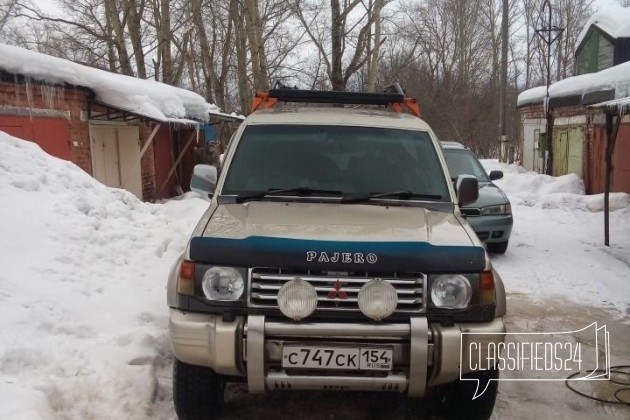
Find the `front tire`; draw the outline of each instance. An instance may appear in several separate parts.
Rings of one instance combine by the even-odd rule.
[[[223,411],[225,383],[222,377],[209,368],[187,364],[175,359],[173,374],[173,397],[175,408],[177,415],[180,420],[212,420],[220,418]]]
[[[477,387],[477,381],[467,380],[459,380],[451,384],[442,386],[437,390],[436,395],[438,399],[438,409],[445,420],[489,420],[493,411],[498,391],[498,382],[499,374],[498,370],[494,370],[476,372],[471,374],[465,375],[465,379],[479,379],[480,388],[485,386],[486,382],[490,381],[486,390],[482,395],[473,400],[474,395]]]

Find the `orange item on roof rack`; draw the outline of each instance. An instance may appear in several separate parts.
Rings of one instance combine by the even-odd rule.
[[[391,85],[382,93],[343,92],[335,91],[303,90],[292,88],[288,88],[280,84],[276,83],[279,88],[275,88],[265,92],[257,92],[252,105],[252,112],[261,109],[270,108],[274,106],[279,102],[312,103],[345,104],[360,105],[358,104],[371,105],[377,105],[390,106],[394,112],[402,112],[404,108],[408,109],[411,113],[421,119],[420,106],[414,98],[406,97],[403,91],[398,83]]]

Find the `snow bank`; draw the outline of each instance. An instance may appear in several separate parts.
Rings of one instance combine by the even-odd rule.
[[[525,170],[522,166],[514,164],[509,165],[493,160],[481,160],[487,172],[494,170],[501,170],[504,174],[503,178],[495,182],[509,196],[512,203],[532,207],[539,207],[549,209],[559,208],[597,212],[604,211],[604,194],[585,195],[585,187],[583,181],[575,174],[569,174],[559,177],[555,177]],[[622,193],[611,193],[609,201],[611,211],[622,210],[630,210],[630,194]]]
[[[8,45],[0,44],[0,68],[12,74],[21,74],[37,80],[57,84],[67,83],[71,85],[86,87],[94,92],[97,100],[109,105],[157,120],[166,122],[175,119],[192,118],[206,122],[211,114],[223,115],[217,106],[209,103],[201,96],[191,91],[150,80],[146,80],[113,73],[78,64],[71,61]]]
[[[502,170],[505,176],[496,182],[506,193],[512,204],[514,225],[507,254],[493,256],[493,263],[504,281],[507,293],[517,300],[520,294],[535,300],[550,302],[556,297],[579,303],[612,310],[621,316],[627,316],[630,310],[630,202],[630,194],[612,193],[610,197],[610,228],[611,247],[604,246],[603,194],[585,195],[583,182],[574,174],[555,177],[530,172],[519,166],[500,163],[495,160],[485,160],[481,162],[487,170]]]
[[[160,205],[143,203],[127,191],[109,188],[99,183],[73,164],[47,155],[35,144],[17,139],[0,132],[0,331],[0,418],[20,419],[83,418],[172,418],[170,384],[161,379],[170,365],[170,350],[166,331],[168,314],[165,299],[165,283],[170,266],[183,249],[196,221],[207,207],[207,201],[191,198]],[[156,409],[165,399],[164,408]]]

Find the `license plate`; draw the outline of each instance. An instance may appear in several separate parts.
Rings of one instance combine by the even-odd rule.
[[[392,370],[393,352],[392,348],[356,347],[326,347],[304,346],[283,346],[282,368],[332,369],[355,370],[371,370],[388,371]]]

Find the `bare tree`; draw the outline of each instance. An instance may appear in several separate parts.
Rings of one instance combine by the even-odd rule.
[[[360,0],[350,0],[342,2],[338,0],[330,0],[330,8],[326,7],[322,1],[294,0],[294,10],[298,19],[324,62],[329,80],[333,90],[346,90],[349,79],[357,73],[366,63],[369,57],[373,52],[373,46],[368,50],[368,42],[371,32],[371,27],[375,20],[374,7],[370,5],[366,5]]]
[[[371,92],[375,91],[376,85],[376,78],[381,56],[381,47],[383,42],[382,35],[382,12],[385,5],[385,0],[375,0],[372,7],[372,0],[370,0],[369,10],[371,9],[374,17],[373,18],[374,31],[372,35],[371,28],[368,33],[367,46],[368,55],[367,60],[367,83],[366,90]]]
[[[146,0],[123,0],[122,4],[124,12],[127,15],[126,24],[129,36],[129,40],[133,49],[134,61],[136,65],[137,76],[143,79],[147,77],[143,40],[143,24],[142,20],[144,15],[146,4]]]
[[[17,0],[2,0],[0,3],[0,34],[1,34],[7,23],[11,18],[13,16],[18,12],[19,5]]]

